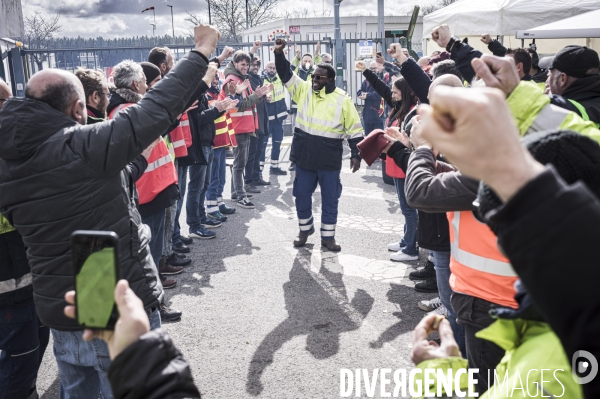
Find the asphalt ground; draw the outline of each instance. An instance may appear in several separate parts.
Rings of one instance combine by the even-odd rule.
[[[347,148],[341,176],[343,188],[335,237],[343,251],[334,253],[321,248],[318,230],[320,223],[320,189],[312,197],[316,231],[304,248],[294,248],[292,242],[298,230],[292,193],[293,173],[283,176],[269,176],[268,170],[262,175],[272,183],[254,196],[255,210],[239,209],[216,231],[217,237],[211,240],[195,240],[191,247],[192,264],[176,277],[179,286],[166,292],[167,304],[183,312],[181,321],[163,325],[192,368],[195,381],[204,398],[340,398],[340,369],[366,369],[370,376],[374,369],[413,369],[410,357],[413,329],[425,313],[417,308],[418,300],[434,298],[435,294],[416,293],[408,275],[420,262],[390,262],[387,244],[400,238],[404,222],[394,187],[383,183],[379,161],[369,167],[363,162],[360,170],[352,175],[350,168]],[[58,398],[58,374],[51,341],[38,376],[38,391],[42,399]],[[282,151],[282,167],[287,170],[291,137],[285,137]],[[363,385],[360,394],[352,393],[352,397],[381,397],[379,384],[373,396],[367,396]],[[181,217],[183,234],[187,235],[185,207]],[[223,198],[230,198],[230,171]],[[427,253],[421,250],[421,262],[425,261]]]

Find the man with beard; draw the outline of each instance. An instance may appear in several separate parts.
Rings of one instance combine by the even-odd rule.
[[[290,155],[291,161],[297,163],[296,174],[293,187],[300,231],[294,243],[296,247],[304,246],[309,236],[314,233],[312,210],[312,195],[319,183],[321,190],[322,205],[321,228],[321,245],[332,251],[340,251],[341,247],[336,242],[334,237],[337,220],[339,198],[342,190],[340,175],[343,151],[343,140],[347,139],[351,152],[350,166],[355,173],[360,167],[361,159],[358,153],[357,144],[362,140],[364,133],[358,114],[352,100],[347,93],[335,86],[335,69],[329,64],[319,64],[313,74],[312,82],[306,82],[292,72],[283,52],[287,43],[279,38],[274,45],[276,71],[293,98],[299,106],[296,125]]]

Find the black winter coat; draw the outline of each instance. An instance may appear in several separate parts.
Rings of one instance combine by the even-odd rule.
[[[600,343],[597,338],[600,334],[600,297],[597,293],[597,287],[600,276],[597,259],[597,247],[600,234],[600,201],[583,183],[567,185],[552,166],[548,166],[547,170],[520,189],[509,201],[495,211],[489,220],[499,229],[498,242],[537,306],[561,341],[568,359],[572,359],[577,351],[589,351],[596,359],[600,359]],[[600,398],[600,378],[596,378],[582,386],[585,398]]]
[[[204,93],[199,97],[198,108],[188,112],[192,137],[192,144],[188,149],[188,156],[177,159],[180,166],[188,166],[196,164],[201,165],[206,165],[207,161],[202,150],[202,147],[212,146],[216,131],[214,120],[223,114],[215,108],[210,108],[208,103],[209,99],[207,91],[212,91],[218,96],[218,89],[209,88],[203,81]]]
[[[269,123],[267,102],[265,95],[257,105],[258,116],[258,122],[259,126],[255,133],[258,135],[268,135],[269,133],[268,127]],[[260,86],[264,86],[264,79],[262,76],[254,74],[249,71],[248,75],[253,91],[254,91]]]
[[[183,111],[196,87],[188,83],[201,80],[207,68],[207,59],[196,52],[191,52],[137,104],[122,111],[113,120],[86,126],[78,124],[64,114],[37,100],[26,98],[14,98],[7,101],[0,112],[0,211],[21,234],[26,247],[33,278],[34,298],[38,314],[43,324],[58,330],[81,330],[75,321],[64,316],[64,293],[73,289],[73,275],[71,263],[70,234],[77,229],[114,231],[119,237],[119,272],[129,283],[146,308],[158,306],[163,294],[156,267],[153,262],[148,247],[150,232],[147,226],[142,224],[134,199],[135,184],[128,173],[122,173],[123,169],[168,128]]]
[[[115,399],[184,399],[201,398],[200,393],[196,387],[189,367],[182,355],[165,332],[161,328],[144,334],[139,340],[128,347],[113,360],[108,370],[108,375]]]

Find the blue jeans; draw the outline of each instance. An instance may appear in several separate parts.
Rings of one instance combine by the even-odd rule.
[[[269,132],[271,135],[272,139],[271,157],[270,155],[271,163],[271,168],[279,168],[279,160],[281,145],[283,138],[284,133],[283,130],[283,122],[281,121],[274,120],[269,122]],[[266,158],[266,150],[268,142],[268,136],[265,136],[264,139],[262,156],[261,157],[261,161],[264,162]]]
[[[46,348],[49,341],[49,328],[42,325],[37,315],[33,299],[27,299],[14,304],[0,307],[0,348],[1,352],[0,359],[0,398],[4,399],[19,398],[27,398],[31,393]]]
[[[408,206],[404,189],[405,179],[397,178],[393,178],[398,196],[401,211],[405,219],[404,236],[400,242],[406,245],[402,250],[406,254],[415,256],[419,254],[419,250],[417,244],[418,215],[416,210]]]
[[[194,231],[200,228],[202,221],[206,219],[205,200],[206,193],[209,186],[214,152],[211,146],[202,146],[202,150],[208,165],[202,165],[197,164],[189,166],[190,181],[188,187],[188,195],[186,205],[186,221],[189,227],[190,231]]]
[[[166,209],[142,218],[142,222],[147,225],[148,225],[151,231],[151,239],[149,244],[151,255],[158,270],[159,262],[162,255],[164,242],[165,221]]]
[[[98,398],[100,393],[103,399],[112,399],[113,395],[107,373],[110,362],[108,347],[105,341],[98,339],[83,341],[83,331],[60,331],[51,329],[54,340],[54,353],[58,366],[60,383],[59,394],[60,399]],[[151,329],[161,328],[160,313],[158,307],[147,309]]]
[[[208,212],[214,212],[219,210],[217,206],[223,203],[222,195],[226,180],[226,159],[227,147],[222,147],[214,149],[210,175],[210,182],[206,193],[207,209]]]
[[[375,123],[371,122],[367,123],[368,122],[364,122],[364,130],[365,136],[369,135],[373,130],[378,129],[384,129],[384,124],[383,119],[382,121],[376,122]]]
[[[451,274],[450,267],[450,257],[451,253],[446,251],[432,251],[436,273],[437,285],[441,301],[448,311],[448,317],[454,336],[462,355],[466,358],[465,327],[456,323],[457,316],[452,307],[451,300],[453,292],[450,286],[449,279]]]
[[[265,135],[257,135],[257,137],[251,137],[249,146],[247,164],[246,162],[244,177],[244,183],[247,184],[259,182],[262,178],[260,164],[260,158],[261,158]]]
[[[177,169],[178,171],[178,185],[180,194],[180,198],[177,202],[177,210],[175,216],[173,234],[172,244],[177,245],[182,243],[181,239],[179,218],[181,213],[182,206],[186,192],[188,166],[178,165]]]

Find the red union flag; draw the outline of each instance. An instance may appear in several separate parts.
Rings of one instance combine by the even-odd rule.
[[[153,10],[155,9],[153,5],[152,7],[147,8],[142,11],[142,13],[146,11]]]

